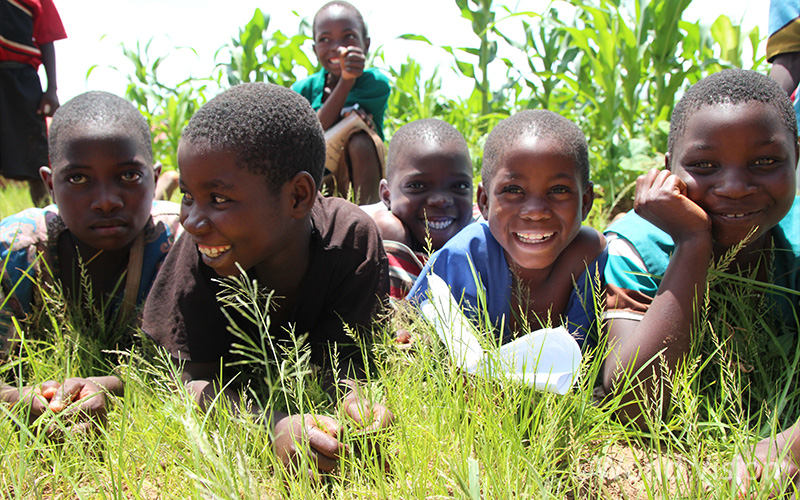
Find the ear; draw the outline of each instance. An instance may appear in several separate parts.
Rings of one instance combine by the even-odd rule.
[[[671,152],[670,154],[669,152],[665,154],[664,159],[664,165],[665,169],[671,171]]]
[[[53,174],[51,169],[46,166],[42,166],[39,170],[40,176],[49,192],[50,196],[54,203],[57,203],[54,193],[53,186]]]
[[[483,182],[479,182],[477,189],[477,200],[478,206],[482,215],[484,219],[488,220],[489,203],[489,199],[487,191],[484,186]]]
[[[593,183],[589,182],[582,196],[582,220],[585,220],[589,213],[592,207],[595,194],[594,195]]]
[[[163,166],[161,162],[157,162],[153,165],[154,175],[154,192],[155,190],[156,185],[157,187],[158,180],[161,173],[162,169]]]
[[[369,50],[371,40],[368,36],[365,40],[364,49],[364,54],[367,55]]]
[[[391,194],[388,183],[387,179],[381,179],[379,186],[379,195],[380,199],[384,204],[388,210],[391,210]]]
[[[794,146],[795,152],[795,160],[794,165],[796,171],[797,168],[798,158],[800,158],[800,138],[796,141],[795,142]]]
[[[302,171],[295,175],[283,188],[288,195],[288,199],[290,203],[289,208],[293,218],[298,219],[305,218],[310,212],[314,204],[317,193],[316,183],[310,174],[306,171]]]

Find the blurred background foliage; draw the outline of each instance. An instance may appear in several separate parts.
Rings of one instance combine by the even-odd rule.
[[[726,16],[720,16],[710,27],[681,19],[691,0],[568,0],[552,4],[546,12],[514,12],[505,7],[494,8],[491,0],[454,0],[454,13],[471,22],[474,44],[463,47],[433,45],[424,34],[409,33],[400,37],[409,41],[409,57],[400,67],[387,67],[379,47],[371,55],[371,63],[389,73],[394,86],[388,105],[385,134],[389,141],[395,129],[416,119],[436,117],[453,124],[468,139],[478,182],[484,138],[498,121],[518,110],[536,108],[554,110],[578,124],[587,136],[597,196],[590,223],[601,229],[615,213],[630,208],[633,181],[641,172],[663,165],[670,113],[686,87],[708,74],[733,66],[765,71],[766,60],[756,57],[762,38],[757,28],[748,33]],[[155,153],[167,169],[176,168],[176,148],[180,132],[195,110],[218,91],[241,82],[265,81],[287,86],[317,70],[309,20],[299,17],[298,33],[290,36],[269,28],[270,16],[257,9],[252,17],[225,46],[218,48],[216,72],[207,79],[189,79],[171,88],[158,80],[158,68],[168,62],[168,55],[153,57],[149,52],[149,44],[120,47],[134,68],[117,68],[128,80],[126,97],[136,104],[151,123]],[[439,67],[427,76],[412,54],[423,47],[443,50],[452,56],[452,70],[475,84],[468,97],[443,96]],[[743,53],[754,56],[744,61]]]

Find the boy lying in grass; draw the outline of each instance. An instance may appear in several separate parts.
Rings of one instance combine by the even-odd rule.
[[[520,112],[499,123],[486,140],[482,171],[482,181],[478,187],[478,205],[486,221],[469,225],[446,243],[431,257],[408,296],[417,301],[425,301],[428,274],[433,272],[448,284],[455,299],[461,303],[468,317],[476,318],[479,314],[479,286],[485,294],[488,319],[505,343],[518,334],[528,334],[522,328],[536,329],[554,324],[564,324],[581,345],[595,325],[593,275],[603,267],[605,240],[598,232],[581,224],[588,214],[593,201],[593,186],[589,179],[588,149],[584,135],[572,122],[550,111],[530,110]],[[480,282],[473,279],[473,267]]]
[[[800,201],[796,195],[795,172],[798,157],[797,128],[794,112],[786,95],[772,79],[751,71],[726,70],[705,78],[690,88],[673,111],[664,171],[651,171],[637,179],[635,210],[608,228],[609,254],[606,275],[608,285],[607,310],[609,345],[614,349],[605,362],[602,376],[605,391],[612,391],[625,378],[625,372],[638,375],[634,383],[644,382],[643,389],[626,393],[628,418],[641,420],[640,407],[634,400],[638,397],[649,398],[664,412],[671,384],[660,384],[661,362],[673,374],[692,348],[694,323],[705,292],[710,260],[722,258],[732,247],[743,245],[726,270],[800,292]],[[792,448],[781,467],[787,468],[792,476],[798,472],[795,457],[800,457],[800,428],[797,424],[778,436],[777,442],[762,441],[755,449],[756,479],[762,477],[763,465],[778,458],[777,450]],[[798,296],[773,293],[767,296],[786,329],[797,329]],[[749,472],[739,458],[738,478],[746,491]]]
[[[358,377],[366,369],[361,350],[347,333],[347,326],[368,342],[375,313],[387,299],[388,285],[385,257],[375,223],[358,207],[342,199],[321,197],[316,187],[323,174],[325,143],[320,123],[307,101],[291,90],[270,84],[237,85],[210,100],[193,116],[183,132],[178,153],[182,199],[180,219],[186,231],[171,250],[144,308],[143,330],[166,350],[182,370],[183,381],[204,409],[232,376],[243,378],[240,365],[229,364],[238,359],[231,347],[236,338],[229,330],[230,323],[216,298],[221,289],[220,277],[239,276],[242,269],[263,288],[274,292],[269,311],[271,344],[292,341],[287,331],[292,328],[299,336],[307,333],[312,362],[326,372],[335,366],[347,377]],[[317,415],[289,415],[270,408],[260,408],[272,430],[274,453],[286,465],[297,465],[307,455],[316,469],[331,471],[346,448],[339,440],[342,425],[334,419]],[[339,405],[359,428],[378,429],[389,425],[393,416],[386,408],[360,397],[353,383]],[[253,326],[232,308],[225,308],[231,319],[244,331],[252,334]],[[223,392],[240,412],[251,405],[238,399],[238,392],[229,387]]]
[[[81,301],[81,271],[85,272],[91,286],[93,307],[103,307],[108,320],[122,325],[137,321],[136,307],[142,303],[179,227],[178,205],[166,202],[153,202],[155,182],[159,172],[154,166],[148,123],[136,108],[122,98],[103,92],[88,92],[72,99],[56,111],[50,128],[49,149],[51,168],[41,167],[41,175],[56,205],[27,209],[0,222],[0,259],[3,263],[0,321],[0,360],[4,360],[17,344],[17,331],[13,319],[23,324],[35,298],[36,281],[60,284],[67,301]],[[95,378],[71,378],[61,382],[51,381],[39,387],[0,387],[0,400],[11,403],[22,401],[29,407],[31,420],[37,418],[47,406],[57,411],[80,396],[80,415],[102,419],[105,414],[105,400],[101,388],[119,394],[123,385],[115,376]]]
[[[382,202],[375,210],[368,206],[364,210],[370,210],[381,234],[389,261],[391,296],[399,300],[404,299],[416,280],[427,258],[427,250],[438,250],[451,238],[472,221],[472,184],[473,170],[466,142],[461,134],[451,125],[437,119],[422,119],[404,125],[393,136],[389,148],[386,177],[380,184],[380,195]]]

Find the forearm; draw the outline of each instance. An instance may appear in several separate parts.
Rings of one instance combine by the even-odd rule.
[[[637,374],[633,386],[648,379],[648,389],[656,388],[663,373],[673,373],[690,350],[693,329],[697,311],[705,289],[709,261],[711,257],[711,242],[709,238],[688,242],[677,246],[655,296],[645,315],[632,332],[619,336],[614,335],[614,324],[610,325],[613,352],[604,367],[603,380],[607,391],[617,390],[626,373],[632,375]],[[628,393],[629,398],[636,396]]]
[[[87,379],[102,387],[111,394],[118,396],[122,396],[124,393],[124,384],[118,377],[110,375],[111,376],[94,377],[90,377]]]
[[[56,60],[55,56],[54,43],[49,43],[41,44],[40,48],[42,56],[42,63],[44,67],[48,83],[46,91],[48,93],[53,93],[57,91]]]
[[[3,384],[0,387],[0,402],[8,403],[12,405],[18,403],[21,398],[20,392],[19,388]]]
[[[356,80],[346,80],[340,78],[337,82],[326,101],[316,113],[324,130],[327,130],[338,122],[341,116],[341,112],[345,104],[350,91]]]
[[[778,55],[773,61],[773,65],[770,72],[770,77],[777,82],[786,93],[790,95],[794,92],[800,82],[800,52],[791,52]]]

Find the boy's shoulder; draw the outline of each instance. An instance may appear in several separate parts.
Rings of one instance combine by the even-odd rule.
[[[48,226],[61,222],[56,205],[51,205],[44,208],[29,208],[0,220],[0,244],[4,253],[8,251],[15,251],[32,246],[46,243],[48,239]]]
[[[668,234],[647,220],[636,214],[634,210],[631,210],[609,226],[603,233],[624,239],[636,252],[643,262],[650,273],[661,276],[665,273],[670,257],[674,250],[674,242]],[[610,259],[609,262],[612,266],[615,259]]]
[[[182,233],[183,229],[180,223],[180,205],[169,201],[157,200],[152,203],[151,213],[152,225],[148,224],[145,228],[146,233],[144,238],[146,242],[154,241],[163,235],[173,241]]]
[[[350,248],[366,250],[374,245],[381,245],[377,227],[372,218],[356,205],[340,198],[326,197],[318,194],[311,212],[311,221],[313,225],[313,235],[321,244],[325,248]]]

